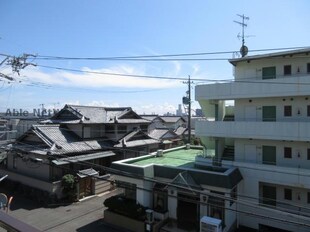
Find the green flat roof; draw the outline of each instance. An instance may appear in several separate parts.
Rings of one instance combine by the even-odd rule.
[[[189,150],[183,149],[177,149],[179,150],[175,150],[164,153],[162,157],[154,157],[156,156],[150,157],[142,157],[141,159],[125,162],[132,165],[141,166],[145,166],[154,164],[161,165],[177,167],[183,166],[181,167],[194,167],[195,158],[197,154],[201,153],[202,149],[187,149]]]

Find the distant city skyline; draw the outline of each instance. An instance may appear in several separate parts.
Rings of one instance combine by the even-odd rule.
[[[3,0],[0,5],[0,63],[6,55],[19,56],[25,53],[37,55],[28,60],[36,66],[29,66],[14,75],[9,67],[1,65],[0,72],[15,77],[15,82],[0,78],[0,112],[10,108],[36,108],[43,104],[48,108],[53,108],[56,104],[60,108],[67,104],[73,104],[107,106],[129,106],[139,113],[152,113],[163,114],[167,112],[175,113],[187,89],[187,85],[182,83],[189,75],[194,79],[201,79],[193,83],[193,109],[200,108],[194,97],[194,86],[212,80],[233,80],[232,65],[226,60],[233,57],[233,53],[198,56],[170,56],[169,60],[163,61],[164,57],[158,57],[152,60],[128,60],[114,57],[150,56],[166,54],[173,54],[239,51],[242,42],[236,36],[241,33],[241,27],[232,21],[241,21],[237,14],[244,14],[250,18],[245,29],[246,37],[246,44],[250,50],[249,55],[254,54],[251,50],[308,46],[310,34],[308,27],[310,2],[305,0],[294,1],[284,0],[249,2],[244,0],[230,1],[212,1],[198,0],[194,2],[174,0],[168,1],[101,1],[97,0],[83,1],[56,1],[44,2],[35,0],[19,1]],[[50,56],[80,58],[111,58],[98,60],[86,59],[50,59]],[[166,77],[171,79],[161,79],[155,77]],[[147,78],[143,76],[152,76],[156,78]],[[202,58],[211,60],[198,60]]]

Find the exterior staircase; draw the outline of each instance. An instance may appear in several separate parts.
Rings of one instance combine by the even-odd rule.
[[[234,146],[226,146],[223,153],[222,158],[222,160],[225,160],[234,161],[234,157],[235,151]]]

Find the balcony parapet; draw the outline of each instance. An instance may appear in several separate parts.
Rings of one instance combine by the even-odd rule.
[[[232,82],[226,83],[221,83],[201,85],[196,86],[195,94],[195,98],[197,101],[204,100],[213,100],[211,99],[223,100],[236,99],[262,97],[275,97],[302,96],[310,94],[310,90],[309,86],[310,82],[310,74],[299,75],[281,78],[264,80],[260,79],[238,79]]]

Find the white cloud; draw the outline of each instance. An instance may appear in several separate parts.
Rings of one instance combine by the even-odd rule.
[[[141,114],[145,113],[146,114],[162,114],[160,115],[167,113],[167,112],[175,114],[176,112],[177,107],[166,102],[163,104],[157,105],[151,104],[140,106],[132,106],[132,107],[137,113]]]
[[[47,109],[55,109],[53,108],[59,109],[63,108],[65,104],[76,105],[98,106],[109,107],[130,107],[136,112],[139,114],[158,114],[162,115],[167,113],[168,112],[173,114],[177,113],[176,112],[177,107],[167,102],[160,104],[136,105],[135,104],[131,105],[122,105],[116,102],[108,103],[104,101],[100,100],[94,100],[90,102],[83,104],[81,104],[79,100],[73,101],[63,102],[62,102],[56,105],[56,108],[54,104],[51,104],[45,105],[46,110]]]
[[[181,85],[180,81],[173,80],[157,79],[141,77],[127,76],[125,75],[148,75],[141,69],[132,66],[126,65],[121,65],[108,68],[98,69],[92,69],[85,67],[81,69],[86,73],[77,73],[66,71],[58,71],[50,73],[44,71],[37,67],[28,67],[22,71],[22,77],[17,79],[28,82],[38,82],[50,85],[55,85],[69,87],[97,88],[108,87],[131,88],[147,88],[154,89],[171,88],[178,87]],[[169,71],[171,75],[175,76],[175,73],[178,73],[180,69],[180,65],[176,63],[173,68]],[[114,73],[123,74],[126,76],[112,75]],[[96,74],[96,72],[101,73],[108,73],[106,74]],[[166,74],[167,76],[170,74]],[[93,72],[95,73],[88,73]]]

